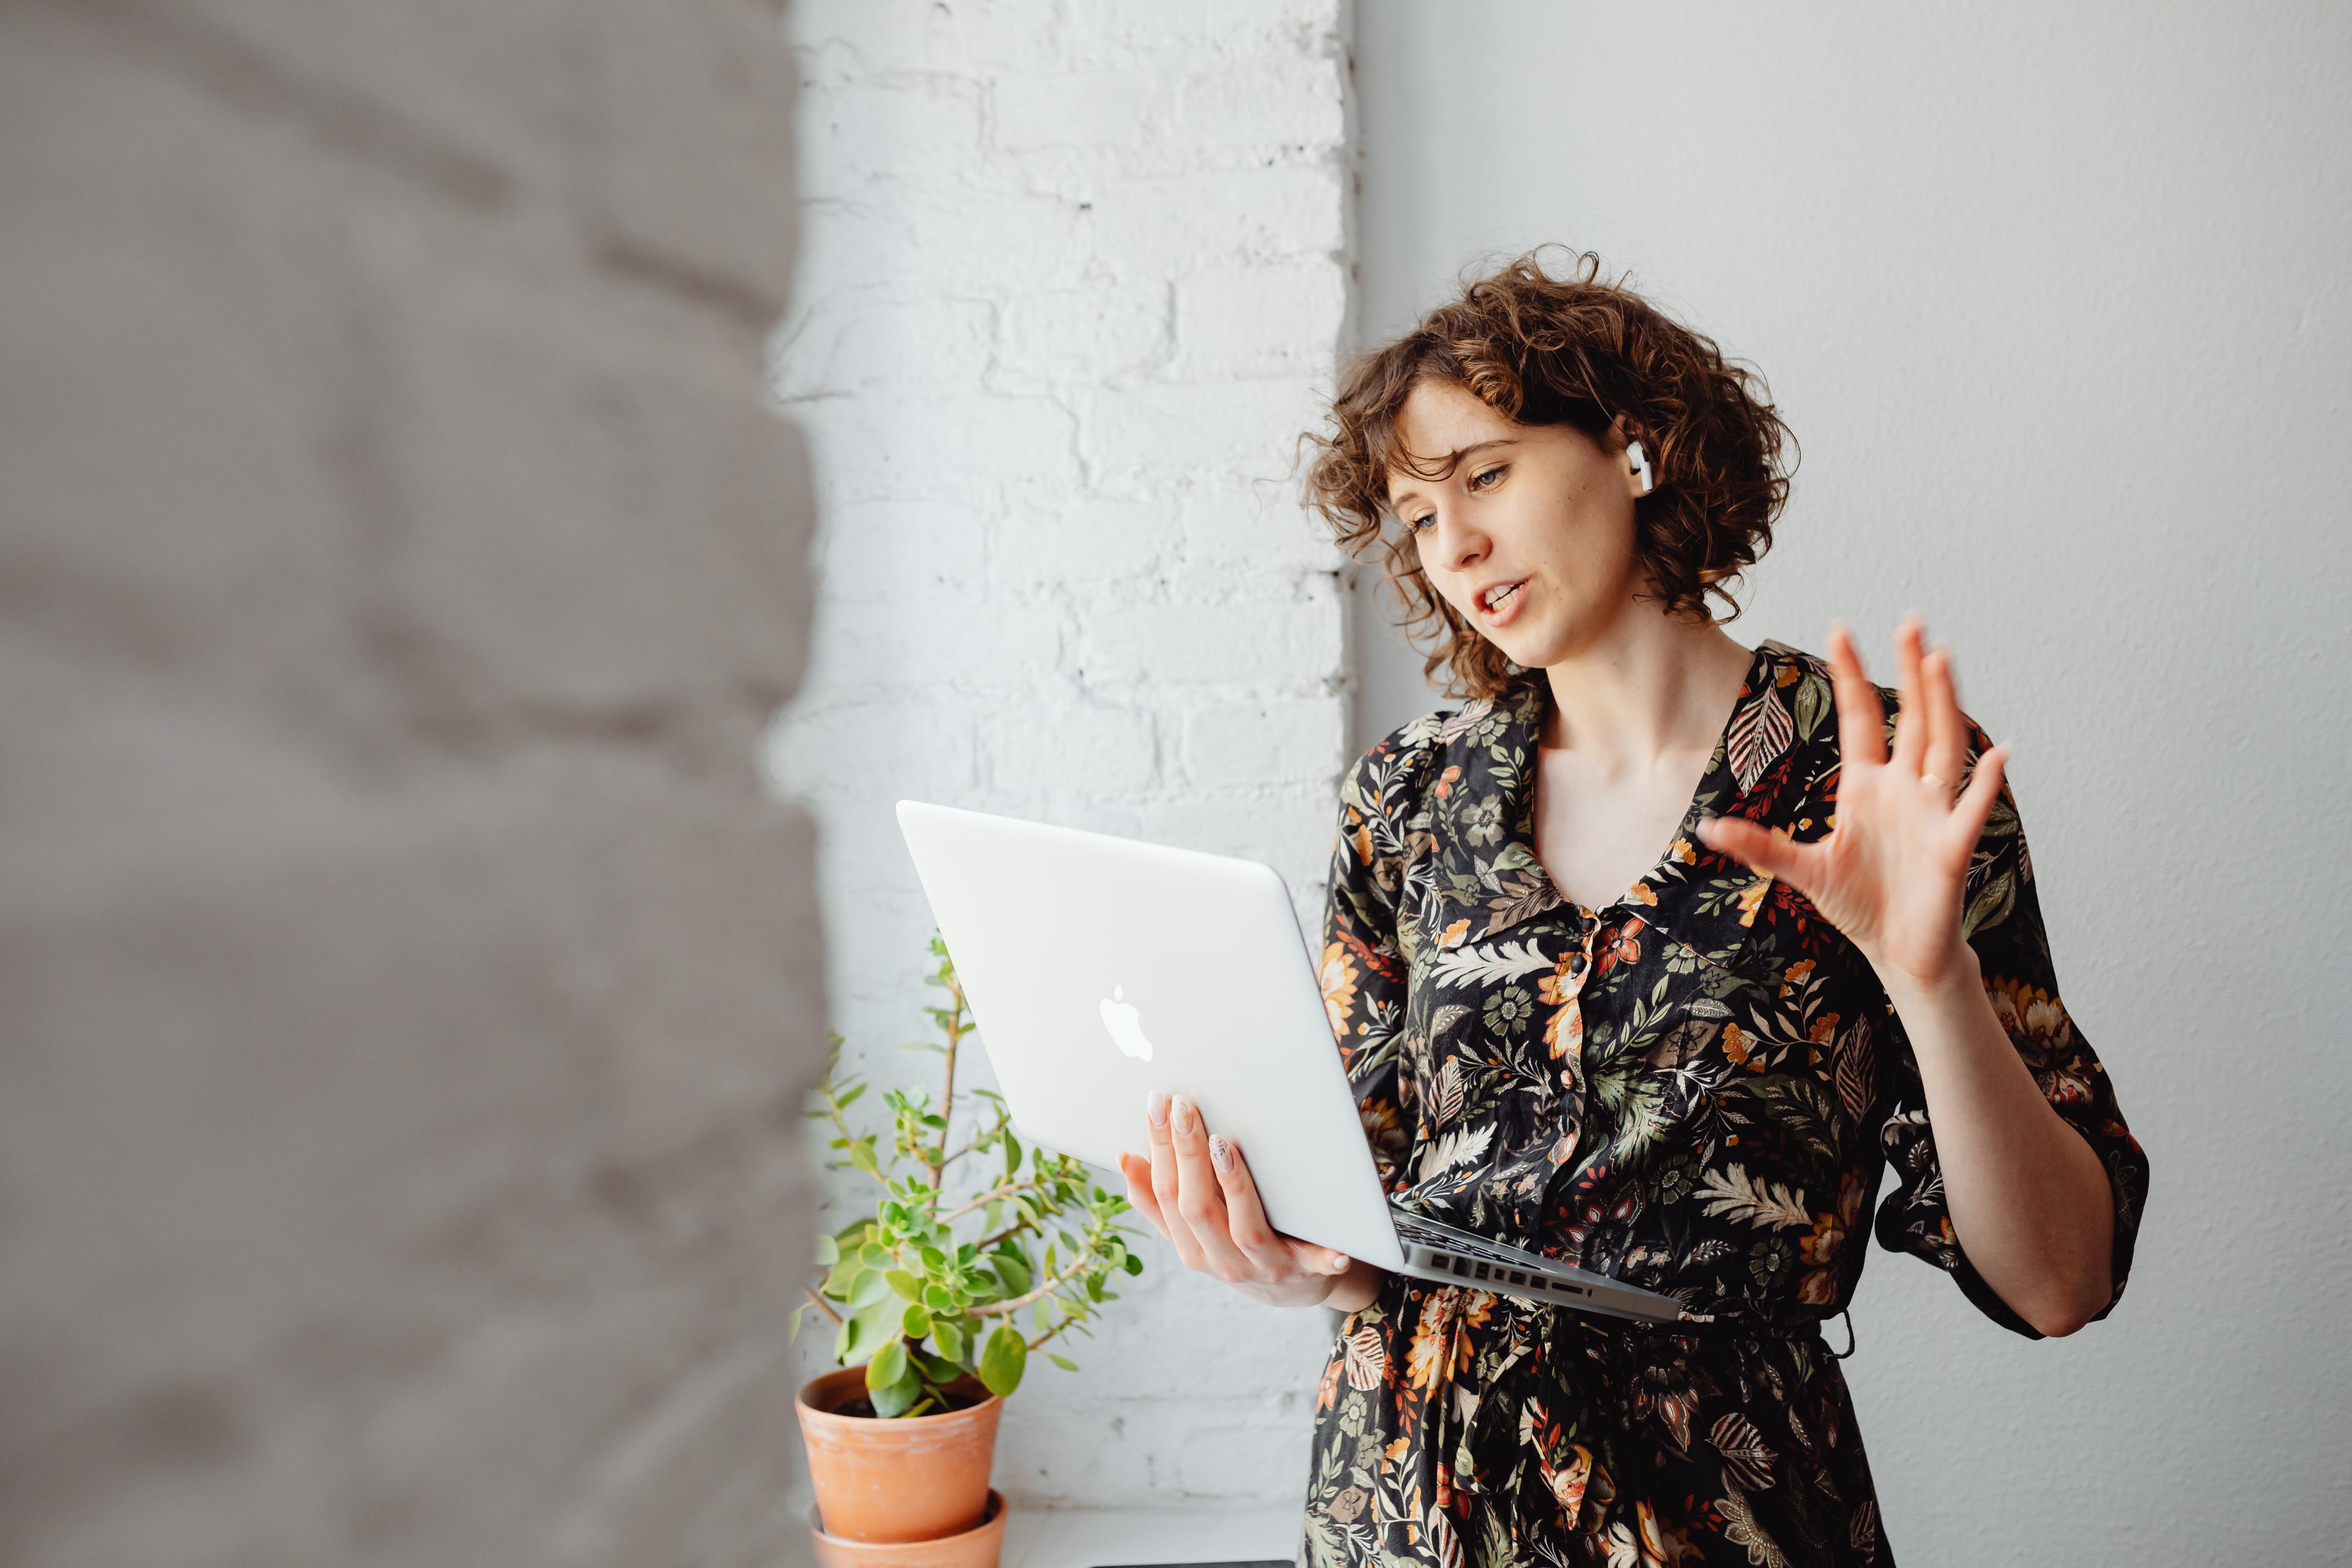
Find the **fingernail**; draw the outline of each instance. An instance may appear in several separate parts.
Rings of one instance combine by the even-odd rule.
[[[1164,1089],[1154,1089],[1147,1098],[1147,1117],[1153,1127],[1166,1127],[1168,1121],[1169,1096]]]
[[[1335,1273],[1342,1271],[1347,1265],[1348,1259],[1342,1255],[1335,1252],[1328,1255],[1327,1258],[1327,1269]]]
[[[1182,1097],[1173,1097],[1170,1115],[1171,1124],[1178,1133],[1189,1136],[1196,1131],[1194,1109],[1189,1100]]]
[[[1210,1152],[1213,1162],[1219,1170],[1230,1170],[1232,1162],[1230,1144],[1223,1134],[1212,1134],[1209,1142]]]

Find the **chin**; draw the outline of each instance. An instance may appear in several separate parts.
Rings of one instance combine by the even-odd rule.
[[[1507,635],[1519,632],[1519,627],[1506,628],[1506,637],[1496,637],[1489,634],[1490,640],[1509,658],[1527,668],[1539,668],[1559,662],[1558,637],[1537,635]]]

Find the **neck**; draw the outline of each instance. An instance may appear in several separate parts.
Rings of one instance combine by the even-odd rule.
[[[1629,616],[1611,637],[1545,667],[1552,698],[1540,731],[1540,745],[1582,752],[1601,771],[1647,770],[1694,750],[1712,751],[1754,656],[1717,625],[1656,615]]]

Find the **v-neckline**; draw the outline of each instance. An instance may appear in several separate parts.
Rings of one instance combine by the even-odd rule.
[[[1541,765],[1539,739],[1529,739],[1529,763],[1511,815],[1514,837],[1524,846],[1528,874],[1549,890],[1561,905],[1593,925],[1611,910],[1635,903],[1634,889],[1651,883],[1660,867],[1674,858],[1676,845],[1687,841],[1695,852],[1701,848],[1693,834],[1703,806],[1718,774],[1727,766],[1730,738],[1741,713],[1772,666],[1769,637],[1762,639],[1754,649],[1740,688],[1717,735],[1709,758],[1679,820],[1664,846],[1613,899],[1600,906],[1587,906],[1565,894],[1536,852],[1535,826],[1537,784]],[[1546,671],[1535,668],[1523,676],[1530,683],[1531,698],[1518,710],[1532,714],[1534,737],[1539,737],[1551,700]]]

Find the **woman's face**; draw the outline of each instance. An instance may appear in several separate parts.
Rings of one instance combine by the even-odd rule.
[[[1450,455],[1459,459],[1446,479],[1431,479],[1402,468],[1391,469],[1391,504],[1416,542],[1421,567],[1433,586],[1461,616],[1519,665],[1532,668],[1552,666],[1606,639],[1611,627],[1634,608],[1633,595],[1648,586],[1634,549],[1635,480],[1624,454],[1620,422],[1607,445],[1569,425],[1517,425],[1455,384],[1424,379],[1412,388],[1398,417],[1397,431],[1408,458],[1427,468],[1440,468]],[[1513,584],[1519,584],[1488,609],[1492,595]]]

